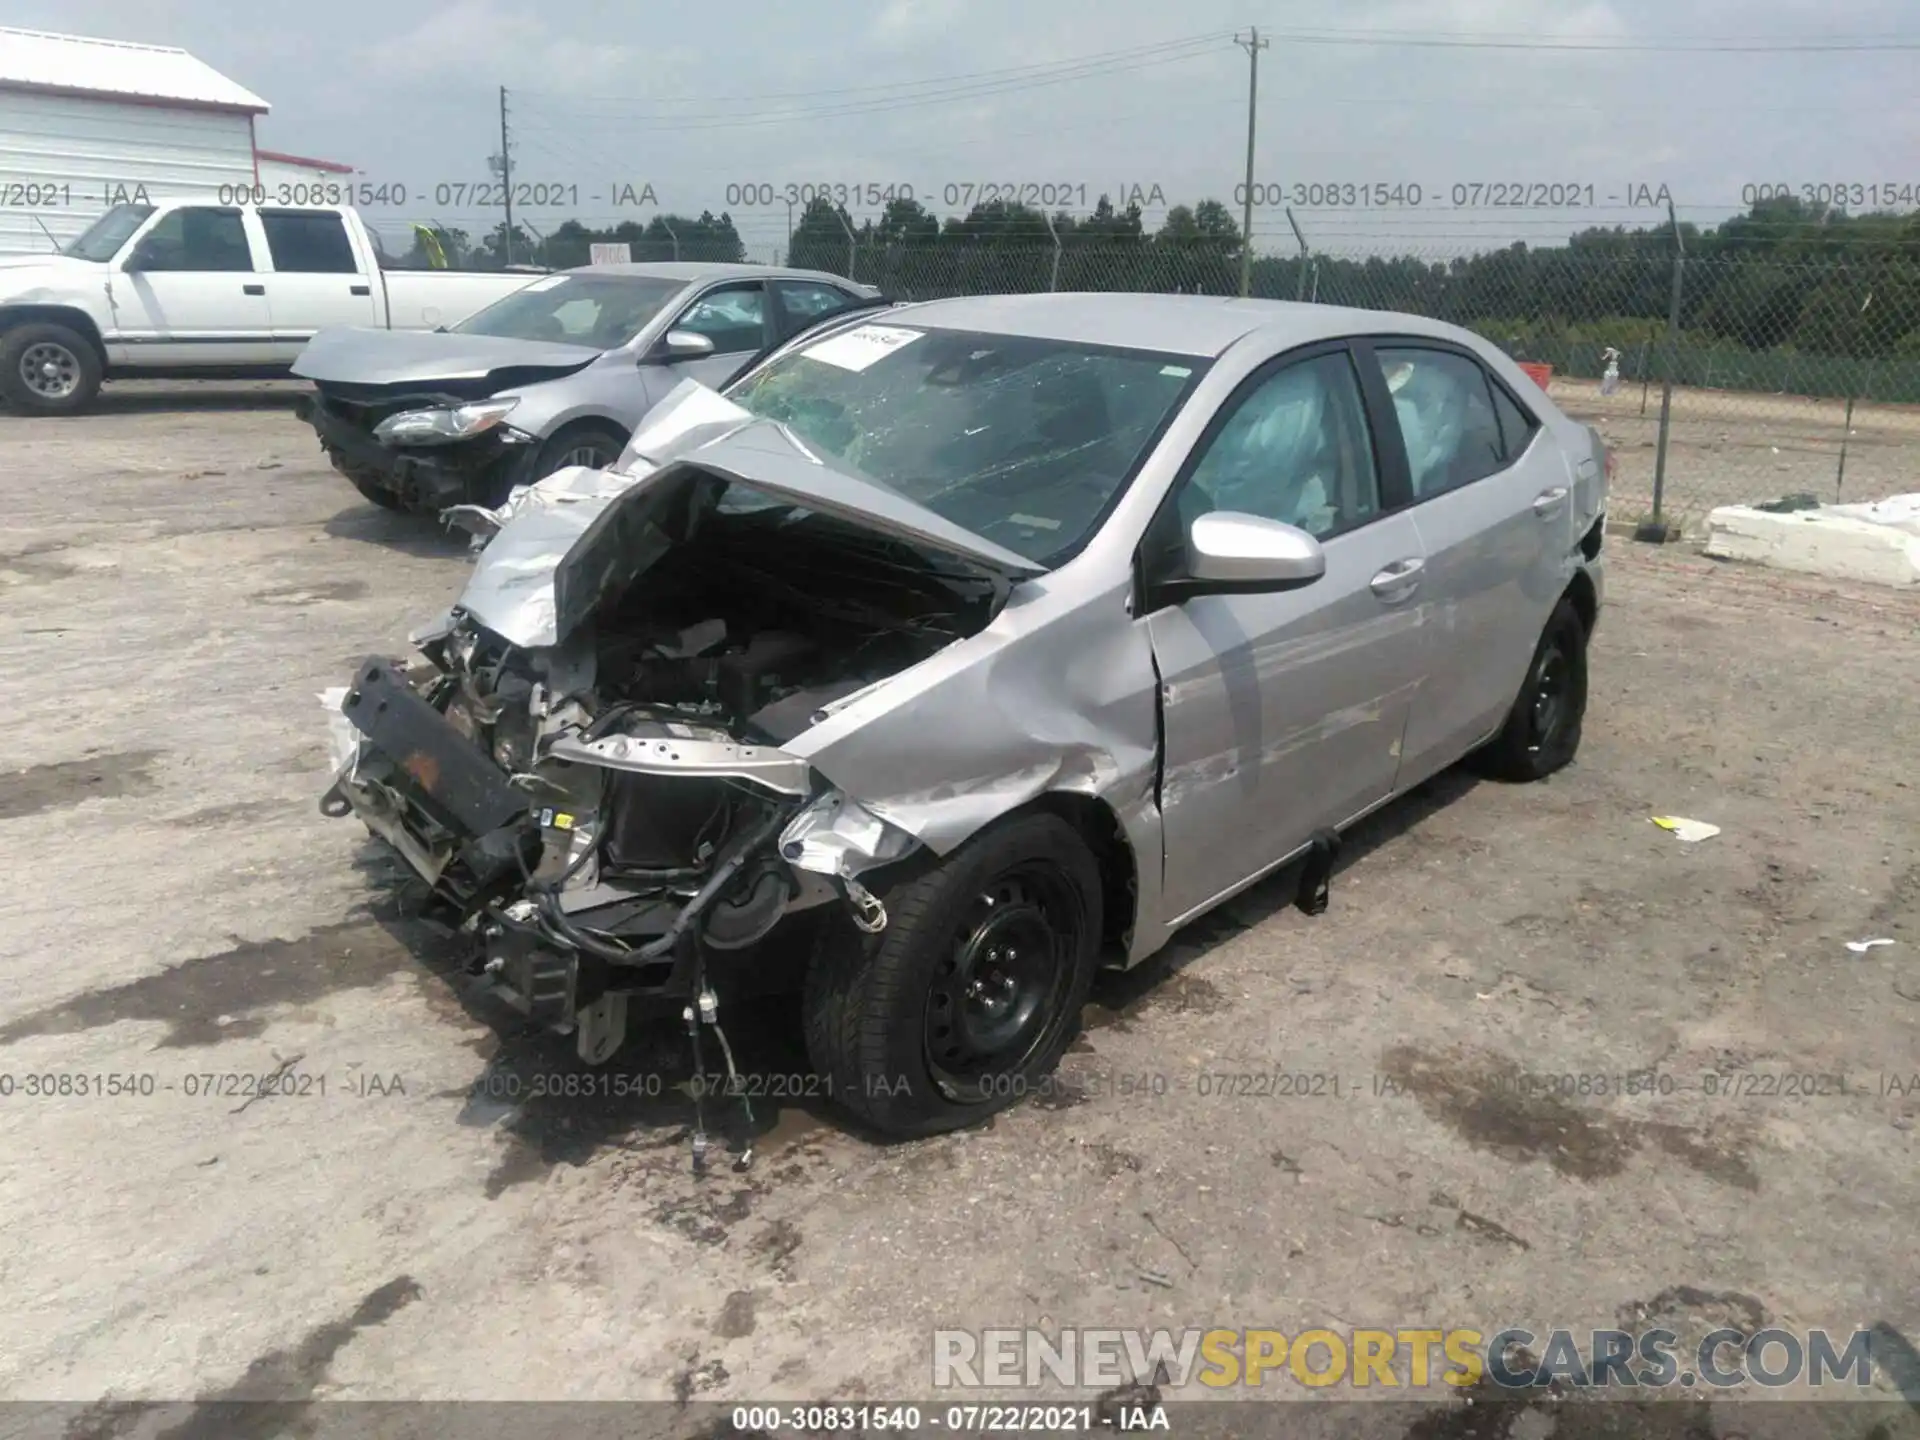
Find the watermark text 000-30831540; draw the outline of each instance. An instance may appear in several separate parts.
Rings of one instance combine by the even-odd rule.
[[[459,213],[467,210],[500,208],[510,201],[516,211],[599,206],[614,208],[654,208],[662,204],[655,186],[644,180],[609,180],[585,184],[535,178],[505,182],[497,179],[441,180],[422,184],[393,181],[295,181],[234,183],[218,187],[217,200],[222,205],[266,205],[291,207],[348,207],[377,210],[428,207],[433,210]]]

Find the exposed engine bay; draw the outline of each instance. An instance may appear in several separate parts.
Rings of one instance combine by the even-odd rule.
[[[338,704],[356,733],[321,808],[330,815],[356,814],[405,856],[480,949],[475,967],[529,1019],[576,1036],[582,1060],[601,1064],[620,1047],[630,1007],[682,1012],[696,1048],[719,1003],[706,975],[712,958],[756,945],[794,912],[841,900],[864,929],[884,927],[884,911],[842,859],[848,835],[862,836],[859,863],[886,864],[911,850],[911,838],[862,812],[780,748],[856,693],[983,629],[1002,603],[1006,587],[956,561],[826,515],[777,506],[738,513],[709,509],[622,593],[610,593],[560,646],[517,647],[460,610],[416,641],[421,655],[409,663],[368,659]],[[841,850],[805,866],[818,831]]]

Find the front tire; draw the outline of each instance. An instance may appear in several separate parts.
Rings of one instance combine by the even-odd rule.
[[[1527,783],[1542,779],[1572,762],[1580,742],[1587,696],[1586,628],[1572,602],[1564,597],[1554,610],[1540,638],[1519,695],[1501,732],[1473,757],[1474,768],[1495,778]]]
[[[889,922],[877,936],[858,932],[843,911],[824,925],[804,983],[803,1008],[809,1056],[839,1102],[879,1133],[902,1140],[971,1126],[1041,1088],[1076,1034],[1097,964],[1102,909],[1099,867],[1077,830],[1053,814],[1029,814],[993,825],[935,867],[883,894]]]
[[[543,479],[561,469],[573,466],[606,469],[616,461],[626,446],[628,437],[611,426],[592,424],[569,427],[545,442],[534,462],[531,479]]]
[[[64,415],[77,413],[91,404],[99,391],[104,374],[99,353],[85,337],[67,326],[51,323],[33,322],[20,324],[0,334],[0,393],[19,413],[41,415]]]

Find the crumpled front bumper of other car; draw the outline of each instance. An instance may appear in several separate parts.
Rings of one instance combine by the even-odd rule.
[[[539,448],[535,438],[500,426],[470,439],[437,446],[391,447],[376,440],[359,427],[333,413],[315,396],[302,396],[295,412],[311,426],[330,455],[368,480],[394,492],[412,509],[433,513],[459,504],[495,500],[527,477]]]

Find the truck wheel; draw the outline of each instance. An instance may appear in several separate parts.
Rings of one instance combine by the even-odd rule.
[[[85,337],[67,326],[33,321],[13,327],[0,336],[0,392],[15,409],[26,414],[60,415],[77,413],[91,403],[101,387],[103,372],[99,354]]]
[[[883,894],[888,923],[878,935],[862,934],[841,911],[824,924],[804,982],[803,1011],[810,1058],[838,1101],[878,1132],[893,1138],[924,1136],[969,1126],[1041,1089],[1076,1033],[1096,966],[1102,908],[1099,868],[1079,833],[1056,815],[1029,814],[1000,823],[977,836],[934,868]]]
[[[1587,696],[1586,628],[1572,602],[1563,598],[1552,614],[1540,638],[1521,691],[1501,732],[1471,758],[1472,768],[1495,778],[1524,782],[1542,779],[1572,762],[1580,742]]]

